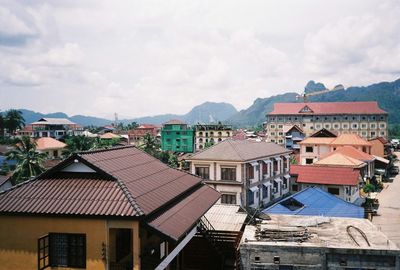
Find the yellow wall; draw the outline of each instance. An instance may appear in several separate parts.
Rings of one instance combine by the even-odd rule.
[[[38,238],[51,232],[70,233],[82,233],[86,234],[87,254],[86,269],[105,269],[105,263],[102,259],[102,243],[107,243],[108,238],[107,233],[109,227],[106,220],[96,219],[68,218],[25,217],[5,216],[0,216],[0,270],[7,270],[11,269],[16,270],[34,270],[38,269],[38,257],[37,244]],[[138,223],[131,221],[124,221],[125,225],[127,222],[134,231],[134,255],[135,269],[139,269],[139,247]],[[59,268],[67,270],[72,268]]]

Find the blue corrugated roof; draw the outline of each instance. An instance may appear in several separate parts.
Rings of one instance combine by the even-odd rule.
[[[270,214],[304,215],[338,217],[364,218],[364,209],[351,203],[345,201],[319,188],[313,187],[309,187],[284,199],[265,209],[261,212],[268,214]],[[290,209],[284,205],[292,205],[291,209]]]

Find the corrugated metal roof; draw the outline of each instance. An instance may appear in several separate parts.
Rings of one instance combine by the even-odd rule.
[[[205,216],[210,223],[211,223],[215,230],[228,231],[240,231],[244,223],[248,213],[243,212],[239,212],[240,208],[240,205],[219,204],[215,204],[208,210]]]
[[[219,143],[198,153],[193,155],[186,160],[207,160],[230,161],[243,161],[252,160],[264,157],[281,154],[286,154],[291,153],[287,149],[274,143],[264,142],[251,141],[247,140],[237,140],[227,139]]]
[[[30,124],[40,124],[57,125],[75,125],[77,124],[73,122],[68,119],[64,118],[42,118],[37,121]]]
[[[195,224],[199,218],[204,215],[211,206],[219,199],[220,195],[216,190],[212,189],[205,185],[204,185],[172,207],[158,215],[147,223],[155,229],[169,236],[175,240],[177,240],[181,237],[182,233],[190,230]]]
[[[268,214],[279,214],[298,215],[317,216],[340,217],[364,218],[364,209],[351,203],[345,201],[327,192],[315,187],[310,187],[286,198],[263,210],[262,212]],[[292,210],[284,205],[297,205],[297,207],[292,208]]]
[[[346,167],[323,166],[307,165],[292,165],[290,168],[290,174],[297,176],[296,182],[301,183],[306,183],[326,185],[357,185],[359,181],[360,171],[352,168]]]
[[[167,214],[175,211],[184,215],[187,220],[198,220],[215,202],[219,197],[219,193],[211,188],[203,184],[200,178],[169,167],[146,153],[134,147],[122,147],[105,150],[86,152],[73,156],[47,171],[35,179],[16,186],[9,190],[0,194],[0,213],[52,214],[109,216],[130,216],[128,217],[158,215],[163,212],[154,222]],[[172,229],[168,227],[170,222],[163,221],[161,232],[177,239],[185,233],[188,223],[180,217],[181,225],[174,225]],[[91,168],[92,173],[74,172],[70,169],[68,173],[62,172],[62,169],[76,163],[80,163]]]
[[[108,180],[100,178],[97,174],[85,175],[69,174],[61,173],[49,178],[31,181],[0,195],[0,208],[2,213],[23,213],[46,214],[88,215],[136,216],[136,213],[129,203],[126,197],[116,181]]]

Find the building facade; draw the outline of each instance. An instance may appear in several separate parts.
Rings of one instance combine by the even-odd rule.
[[[191,174],[195,174],[203,178],[205,182],[220,192],[221,196],[220,203],[225,204],[237,204],[245,207],[260,208],[272,201],[276,200],[289,192],[289,185],[290,151],[273,143],[259,142],[244,140],[234,140],[228,139],[203,151],[193,155],[186,160],[190,165]]]
[[[166,123],[164,123],[161,132],[161,144],[162,150],[167,151],[179,152],[188,153],[192,153],[194,150],[194,129],[189,126],[185,123],[179,120],[171,120]]]
[[[216,124],[198,124],[194,126],[195,130],[195,151],[199,151],[203,149],[207,146],[213,145],[231,137],[233,132],[232,127],[228,125]]]
[[[285,145],[285,137],[284,130],[296,125],[300,127],[304,132],[306,137],[323,128],[334,131],[338,134],[357,134],[362,137],[368,139],[378,137],[388,138],[388,113],[378,107],[377,102],[334,102],[314,103],[311,102],[307,103],[275,103],[273,111],[267,114],[266,121],[264,125],[267,132],[267,141],[277,143],[281,145]]]
[[[154,138],[159,138],[160,127],[155,125],[149,124],[142,124],[136,128],[128,131],[128,133],[129,143],[134,145],[137,146],[141,146],[144,142],[144,137],[148,134]]]

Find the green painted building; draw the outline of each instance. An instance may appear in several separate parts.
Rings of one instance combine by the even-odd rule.
[[[161,144],[162,150],[166,151],[181,152],[190,153],[194,152],[194,130],[185,123],[179,120],[171,120],[163,125],[161,132]]]

